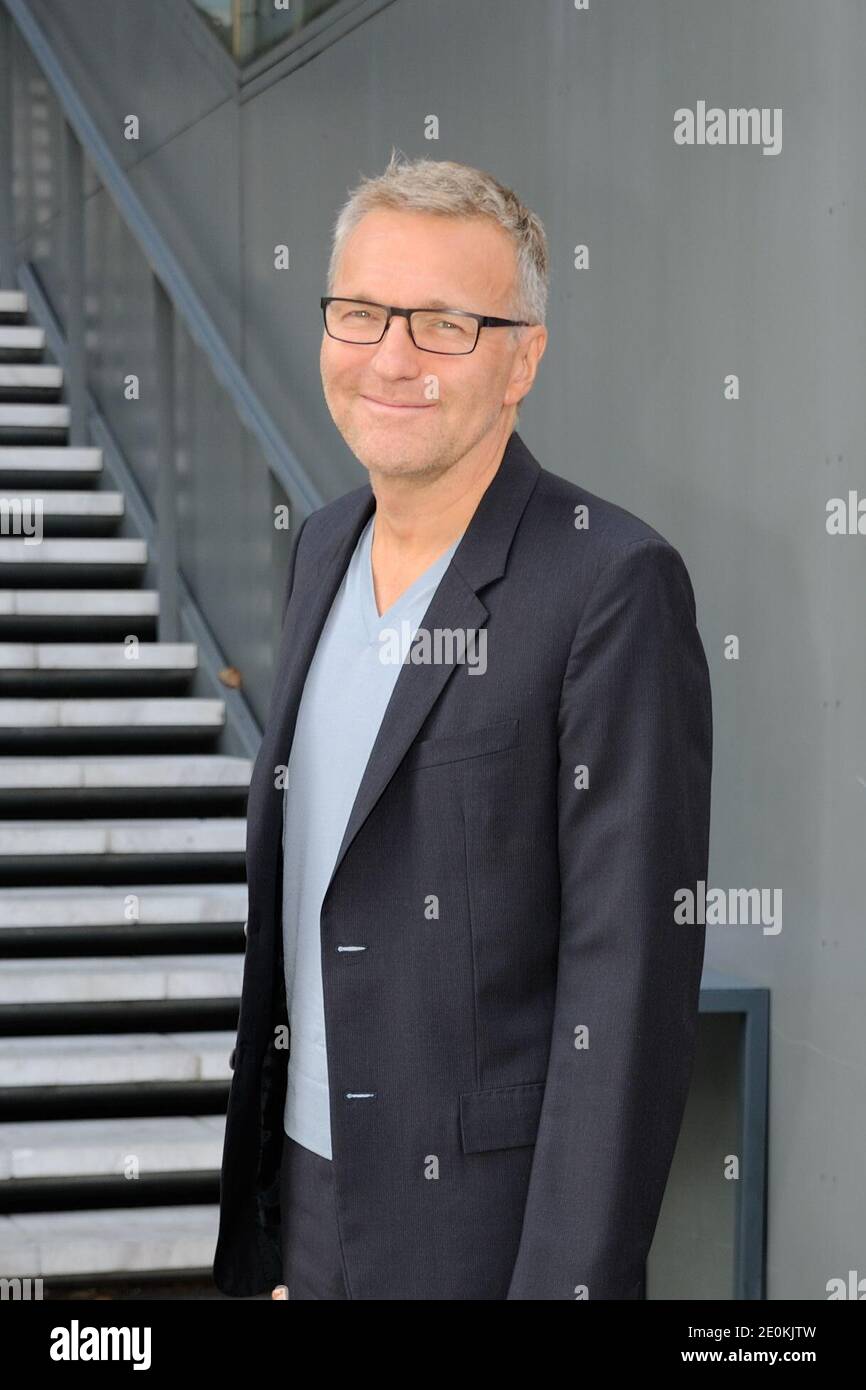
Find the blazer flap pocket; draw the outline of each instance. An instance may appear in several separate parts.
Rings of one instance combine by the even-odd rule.
[[[497,751],[514,746],[518,740],[519,720],[513,719],[452,735],[423,740],[411,746],[404,759],[403,767],[414,768],[459,760]]]
[[[545,1081],[460,1094],[460,1117],[462,1146],[465,1153],[534,1144],[536,1138],[545,1087]]]

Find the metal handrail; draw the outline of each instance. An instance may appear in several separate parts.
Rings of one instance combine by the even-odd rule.
[[[183,320],[189,332],[207,358],[215,376],[231,398],[240,420],[260,444],[266,462],[287,495],[296,497],[309,512],[323,506],[324,499],[289,446],[237,360],[188,277],[143,204],[124,171],[81,100],[75,86],[25,0],[2,0],[47,78],[64,113],[129,230]]]

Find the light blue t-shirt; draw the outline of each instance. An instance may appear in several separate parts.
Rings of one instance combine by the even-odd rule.
[[[370,560],[375,511],[362,532],[324,626],[304,686],[291,748],[283,806],[283,893],[282,924],[288,1015],[291,1029],[284,1122],[286,1135],[325,1158],[332,1157],[321,959],[320,918],[322,903],[358,789],[405,656],[461,536],[380,616],[376,607]]]

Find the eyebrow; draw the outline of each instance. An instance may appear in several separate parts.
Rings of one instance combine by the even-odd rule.
[[[436,310],[453,309],[460,307],[445,300],[437,298],[431,298],[421,305],[412,306],[410,307]],[[360,301],[367,301],[371,303],[381,303],[373,295],[362,293],[351,295],[338,296],[344,298]],[[397,306],[409,308],[409,306]]]

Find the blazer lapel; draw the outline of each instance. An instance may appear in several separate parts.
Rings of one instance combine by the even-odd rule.
[[[329,888],[352,841],[382,794],[432,707],[454,670],[456,662],[434,664],[404,664],[400,671],[358,790],[329,882]],[[479,629],[487,623],[488,609],[454,566],[455,556],[442,578],[420,624],[426,629]]]
[[[375,508],[375,498],[369,487],[359,493],[351,521],[329,557],[311,573],[297,575],[276,668],[276,679],[283,682],[271,716],[273,747],[277,763],[288,764],[295,723],[306,678],[324,625],[364,526]]]
[[[249,882],[250,899],[261,888],[263,900],[269,903],[276,890],[282,835],[282,788],[276,785],[276,769],[288,765],[296,720],[306,677],[324,624],[362,530],[375,506],[375,498],[369,486],[358,490],[349,523],[330,552],[310,573],[297,572],[275,666],[274,689],[262,740],[249,789],[247,808],[247,859],[255,867],[256,879]],[[264,920],[272,920],[269,904]]]
[[[510,437],[498,469],[480,501],[420,623],[425,630],[477,630],[485,625],[490,612],[476,592],[505,572],[508,548],[538,475],[539,466],[515,432]],[[325,897],[354,838],[379,799],[458,663],[454,661],[425,664],[403,664],[361,781],[331,875]]]

